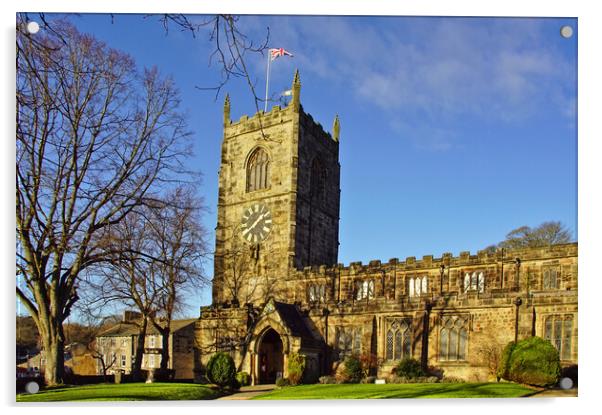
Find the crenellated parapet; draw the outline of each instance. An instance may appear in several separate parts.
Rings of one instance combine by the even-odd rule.
[[[438,297],[453,295],[464,295],[481,297],[494,296],[514,296],[521,292],[527,291],[529,296],[537,295],[539,291],[551,289],[577,293],[577,266],[578,246],[576,242],[562,245],[514,250],[480,251],[476,255],[464,250],[455,256],[450,253],[445,253],[438,257],[426,255],[419,259],[412,256],[403,259],[393,258],[386,262],[372,260],[365,264],[359,261],[327,267],[323,266],[306,267],[301,271],[295,271],[288,277],[301,285],[297,291],[302,292],[305,286],[321,283],[331,287],[329,299],[339,301],[355,301],[368,296],[374,300],[381,298],[392,300],[411,297],[433,300]],[[553,270],[558,280],[552,283],[545,281],[547,270]],[[368,282],[367,288],[362,288],[364,281]],[[361,293],[365,289],[369,290],[368,294]]]

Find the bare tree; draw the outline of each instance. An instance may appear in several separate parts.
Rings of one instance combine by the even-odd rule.
[[[170,355],[169,342],[171,331],[171,325],[174,315],[184,304],[184,293],[194,293],[209,283],[202,273],[202,261],[206,251],[206,233],[200,223],[199,215],[201,208],[201,201],[195,197],[191,188],[180,187],[167,196],[168,202],[159,205],[151,209],[150,220],[147,225],[150,229],[150,241],[155,252],[154,270],[151,272],[156,275],[157,291],[157,299],[154,312],[149,315],[153,325],[162,336],[162,349],[161,370],[167,370]]]
[[[557,244],[569,243],[572,239],[571,232],[567,229],[565,225],[558,221],[545,222],[534,228],[527,226],[522,226],[511,231],[506,235],[506,239],[499,244],[499,248],[514,249],[527,248],[547,246]]]
[[[156,69],[138,72],[131,57],[79,32],[65,21],[53,22],[52,29],[33,35],[26,34],[23,21],[18,21],[16,37],[17,64],[16,103],[16,169],[17,297],[26,307],[38,327],[47,359],[46,382],[51,385],[62,382],[64,367],[64,335],[62,323],[69,315],[78,298],[78,283],[83,270],[107,260],[111,252],[103,235],[110,226],[118,225],[135,209],[156,198],[162,184],[183,177],[183,160],[189,153],[185,120],[178,110],[179,96],[172,81],[161,77]]]

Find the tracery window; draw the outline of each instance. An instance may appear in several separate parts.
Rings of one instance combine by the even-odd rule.
[[[250,157],[247,164],[247,192],[251,192],[269,187],[269,158],[267,152],[261,148],[257,148]]]
[[[439,335],[439,361],[462,361],[466,360],[466,353],[467,349],[469,318],[465,315],[455,315],[451,316],[442,316],[441,321]]]
[[[411,337],[412,333],[411,324],[411,319],[401,319],[392,321],[387,332],[386,349],[386,360],[400,360],[407,357],[411,357]]]
[[[473,291],[477,291],[480,293],[484,293],[485,281],[485,277],[483,272],[473,272],[472,274],[466,273],[464,277],[464,285],[463,283],[464,292]]]
[[[415,278],[411,277],[408,281],[408,292],[410,297],[420,296],[428,292],[428,278],[425,276],[421,277],[417,277]]]
[[[345,357],[353,355],[358,356],[361,354],[361,343],[362,329],[359,327],[336,327],[335,336],[335,344],[339,354],[339,359],[344,359]]]
[[[550,289],[558,289],[559,287],[560,271],[559,267],[546,267],[543,271],[543,290]]]
[[[313,284],[309,286],[308,291],[308,296],[309,302],[313,302],[322,303],[326,301],[326,288],[324,284]]]
[[[560,358],[563,360],[569,360],[571,357],[571,343],[573,320],[573,315],[550,315],[545,318],[544,325],[544,338],[552,343],[559,352]]]
[[[361,280],[356,282],[355,288],[356,292],[356,300],[369,299],[373,299],[375,290],[374,289],[374,280]]]

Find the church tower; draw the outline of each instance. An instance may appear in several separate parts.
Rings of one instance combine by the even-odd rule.
[[[292,85],[292,99],[286,107],[275,106],[268,113],[260,112],[251,117],[243,116],[237,121],[230,121],[230,97],[226,96],[224,107],[224,132],[219,179],[218,212],[213,289],[213,304],[229,302],[261,304],[269,297],[285,298],[286,290],[284,279],[290,271],[312,265],[333,265],[337,262],[340,194],[339,136],[340,130],[339,117],[335,118],[332,134],[327,132],[304,111],[300,103],[301,84],[297,70]]]

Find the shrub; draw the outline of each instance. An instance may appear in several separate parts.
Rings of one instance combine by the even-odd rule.
[[[234,362],[231,356],[222,352],[218,352],[211,357],[207,365],[207,376],[210,381],[221,388],[228,386],[234,386],[234,382],[236,381],[236,370]]]
[[[396,370],[396,375],[400,377],[404,377],[412,379],[426,376],[425,372],[422,369],[421,363],[417,360],[412,358],[405,358],[398,363]]]
[[[323,376],[319,377],[319,383],[322,384],[336,384],[337,382],[336,378],[333,376]]]
[[[509,342],[506,346],[502,352],[502,353],[497,371],[497,378],[509,379],[509,370],[510,358],[514,350],[516,344],[513,342]]]
[[[363,378],[360,383],[365,384],[373,384],[375,382],[376,378],[375,376],[368,376],[364,378]]]
[[[236,379],[240,385],[241,386],[248,386],[250,383],[250,377],[248,373],[246,372],[238,372],[236,375]]]
[[[441,383],[465,383],[465,380],[457,377],[451,376],[446,376],[441,379]]]
[[[283,378],[278,378],[276,381],[276,386],[279,387],[283,387],[290,386],[291,383],[290,383],[289,379]]]
[[[502,358],[502,364],[498,373],[501,373],[505,379],[526,384],[540,386],[550,386],[556,384],[560,377],[560,363],[558,351],[550,342],[539,337],[530,337],[515,344],[511,343],[505,348]]]
[[[298,385],[302,379],[303,373],[305,369],[305,356],[297,353],[290,353],[288,359],[287,367],[288,369],[288,379],[291,385]]]
[[[350,356],[345,359],[344,366],[345,366],[343,371],[344,381],[347,383],[359,383],[363,376],[363,372],[362,368],[361,363],[355,356]]]
[[[363,377],[366,377],[375,375],[379,366],[381,362],[375,354],[371,353],[365,353],[360,355],[359,359],[360,361],[363,373]]]

